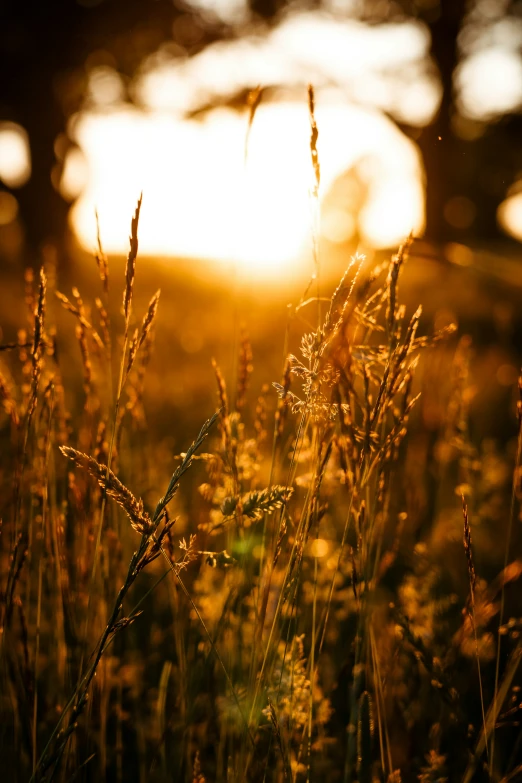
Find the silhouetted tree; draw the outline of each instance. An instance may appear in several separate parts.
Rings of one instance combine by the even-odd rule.
[[[52,183],[52,174],[56,164],[55,143],[59,134],[65,131],[67,118],[81,106],[87,79],[86,60],[93,52],[102,52],[112,58],[117,69],[122,74],[132,77],[145,57],[156,50],[162,42],[172,40],[174,21],[182,14],[195,16],[199,25],[202,21],[187,5],[169,0],[55,0],[40,2],[29,0],[0,0],[0,121],[10,120],[23,126],[28,134],[31,154],[32,175],[24,186],[13,191],[18,201],[28,243],[35,250],[48,238],[61,239],[65,231],[68,206]],[[197,43],[199,47],[227,33],[222,26],[206,24],[204,39]]]
[[[461,138],[455,131],[458,110],[455,98],[454,77],[461,58],[459,47],[459,35],[463,29],[467,14],[476,4],[471,0],[363,0],[357,4],[347,3],[347,13],[371,25],[386,23],[402,22],[406,19],[418,19],[428,27],[431,38],[429,53],[442,88],[442,96],[439,110],[431,123],[420,131],[397,123],[404,132],[416,141],[422,157],[426,179],[426,238],[437,243],[452,240],[490,240],[500,238],[496,217],[497,208],[504,198],[509,187],[522,170],[522,146],[520,142],[521,114],[511,113],[496,120],[485,123],[475,138]],[[474,221],[457,225],[447,220],[448,205],[457,198],[463,198],[472,203],[475,211]],[[265,18],[280,10],[285,0],[250,0],[250,6]],[[507,18],[522,16],[522,2],[518,0],[498,3]],[[343,17],[343,4],[337,3],[338,17]],[[320,1],[316,3],[300,4],[299,8],[321,5]],[[486,28],[491,21],[484,17],[483,24]]]
[[[454,76],[460,61],[459,39],[467,14],[475,4],[469,0],[392,0],[386,3],[379,0],[365,0],[360,17],[371,24],[415,18],[426,24],[431,34],[430,56],[437,70],[442,90],[440,107],[433,121],[418,134],[419,130],[402,126],[403,131],[414,138],[421,152],[426,176],[426,237],[435,242],[466,239],[489,240],[498,238],[500,234],[496,219],[497,208],[522,166],[522,146],[520,142],[521,116],[515,113],[485,124],[483,131],[473,139],[460,138],[455,129],[458,112],[455,99]],[[454,197],[463,197],[474,204],[476,218],[467,226],[452,225],[445,217],[445,208]],[[501,3],[506,15],[522,16],[522,2]]]
[[[69,116],[80,107],[87,79],[86,60],[93,52],[102,51],[109,55],[120,73],[132,77],[144,59],[164,42],[174,39],[173,25],[181,15],[189,17],[202,33],[187,50],[189,55],[195,53],[212,41],[242,33],[200,14],[181,0],[59,0],[37,3],[25,0],[0,0],[0,120],[14,120],[27,130],[31,146],[32,176],[26,185],[16,191],[29,244],[35,249],[48,237],[61,238],[64,232],[68,207],[52,184],[51,178],[56,162],[54,146],[58,135],[64,131]],[[427,237],[434,241],[473,238],[480,240],[497,238],[496,209],[522,166],[522,146],[519,141],[522,119],[517,113],[488,124],[476,140],[466,140],[456,135],[454,118],[456,113],[453,79],[459,60],[458,37],[470,6],[469,0],[366,0],[356,5],[348,4],[350,16],[359,7],[358,17],[371,25],[417,17],[428,26],[431,36],[430,54],[442,86],[442,98],[440,108],[433,122],[421,131],[402,126],[403,130],[414,138],[422,154],[427,184]],[[268,24],[275,24],[282,10],[322,7],[322,0],[248,0],[252,15]],[[477,214],[472,226],[459,228],[445,219],[445,208],[454,196],[462,196],[473,202]],[[522,13],[522,1],[512,0],[508,10],[512,14]]]

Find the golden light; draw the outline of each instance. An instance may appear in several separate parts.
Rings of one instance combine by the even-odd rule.
[[[0,127],[0,179],[9,187],[17,188],[25,184],[30,177],[31,169],[30,152],[27,134],[21,126],[10,122],[1,122]]]
[[[310,554],[314,557],[319,558],[323,558],[328,554],[330,547],[329,542],[323,539],[318,538],[313,540],[310,546]]]
[[[59,188],[61,194],[67,201],[71,201],[79,197],[85,188],[89,178],[89,168],[84,154],[81,149],[75,147],[67,152],[65,163],[60,177]]]
[[[71,135],[85,156],[66,159],[61,188],[70,196],[77,193],[87,172],[86,185],[70,216],[81,245],[90,250],[95,245],[95,208],[99,213],[104,247],[111,253],[126,253],[129,218],[141,190],[144,194],[140,225],[140,248],[144,254],[217,260],[249,277],[290,277],[311,264],[312,247],[310,190],[312,183],[306,89],[308,81],[315,85],[321,171],[322,234],[329,242],[340,243],[353,238],[375,248],[393,246],[411,231],[422,232],[424,221],[422,167],[416,147],[381,110],[389,112],[412,125],[422,126],[434,116],[441,93],[425,60],[430,45],[426,29],[414,22],[371,27],[352,20],[339,21],[321,12],[288,15],[272,30],[210,45],[193,57],[172,56],[166,48],[147,60],[131,88],[138,108],[118,102],[120,86],[117,75],[106,68],[94,69],[89,80],[89,101],[71,125]],[[191,120],[186,117],[204,105],[213,105],[255,84],[279,86],[260,105],[252,128],[246,166],[244,159],[247,114],[219,107]],[[340,177],[357,178],[360,161],[369,161],[371,172],[365,177],[359,201],[349,209],[327,196]],[[224,12],[240,13],[242,5],[234,1],[223,6]]]
[[[499,205],[497,216],[500,225],[505,232],[517,240],[522,242],[522,191],[509,196],[504,202]]]
[[[16,219],[18,212],[18,203],[15,197],[9,193],[0,191],[0,226],[10,225]]]
[[[75,135],[88,161],[88,185],[72,211],[73,225],[84,247],[91,249],[95,243],[94,209],[98,209],[104,245],[108,252],[126,251],[129,217],[141,190],[144,194],[140,231],[140,248],[146,254],[213,259],[240,266],[244,272],[258,276],[293,273],[311,251],[311,238],[309,122],[305,102],[272,104],[260,107],[252,130],[246,167],[244,163],[246,116],[225,109],[213,110],[202,121],[175,119],[163,113],[146,114],[129,108],[103,114],[84,114],[77,119]],[[380,179],[372,186],[362,221],[363,239],[374,246],[391,246],[411,230],[421,231],[423,222],[421,171],[415,147],[397,130],[393,123],[377,113],[332,104],[317,108],[323,194],[335,180],[362,156],[375,156]],[[68,178],[75,179],[70,168]]]
[[[517,51],[496,46],[477,51],[465,59],[456,71],[456,82],[461,110],[466,115],[475,119],[489,119],[515,109],[522,104],[522,59]]]

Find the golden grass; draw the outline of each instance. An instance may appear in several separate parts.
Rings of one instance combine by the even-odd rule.
[[[321,293],[317,236],[315,243],[316,276],[289,315],[282,378],[252,390],[255,354],[245,329],[240,333],[236,376],[230,379],[213,360],[218,411],[201,411],[203,426],[187,450],[174,457],[161,446],[162,434],[144,426],[144,393],[155,328],[165,329],[157,291],[140,319],[133,311],[141,196],[132,220],[120,321],[110,317],[109,264],[99,235],[96,255],[101,291],[91,307],[73,287],[72,298],[55,291],[61,306],[74,318],[83,376],[76,389],[63,391],[60,341],[48,313],[46,272],[42,269],[36,290],[31,274],[25,282],[31,332],[3,345],[0,387],[4,488],[2,534],[0,756],[13,781],[281,781],[466,780],[483,773],[493,779],[514,780],[519,770],[511,732],[520,708],[515,684],[521,648],[518,619],[505,624],[508,588],[522,575],[520,561],[509,562],[512,527],[520,501],[520,437],[511,497],[505,479],[507,462],[474,444],[469,431],[470,369],[469,342],[462,338],[454,353],[451,325],[427,335],[421,309],[402,304],[400,283],[412,241],[411,236],[387,264],[372,266],[356,255],[330,297]],[[505,518],[508,539],[500,576],[485,583],[485,535]],[[318,199],[320,168],[313,88],[309,89],[313,199]],[[65,399],[83,395],[75,420],[68,413]],[[262,92],[250,95],[249,132]],[[473,511],[456,501],[465,490]],[[467,574],[462,553],[462,513]],[[191,442],[183,429],[176,442]],[[437,364],[439,389],[432,383]]]

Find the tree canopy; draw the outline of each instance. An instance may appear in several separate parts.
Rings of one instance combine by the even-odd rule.
[[[277,25],[282,16],[306,9],[319,9],[339,19],[350,17],[371,25],[415,19],[428,28],[430,37],[430,67],[441,88],[440,106],[433,121],[422,129],[410,127],[393,118],[420,148],[426,177],[426,238],[436,242],[498,239],[499,233],[496,216],[498,206],[522,170],[522,146],[519,141],[522,122],[517,106],[503,113],[477,120],[465,117],[459,104],[455,78],[470,40],[485,39],[498,21],[509,21],[519,56],[522,45],[522,2],[518,0],[350,0],[314,0],[290,3],[286,0],[247,0],[237,22],[219,14],[219,4],[200,0],[189,2],[163,0],[60,0],[35,5],[21,0],[6,0],[0,7],[0,72],[4,75],[0,99],[0,121],[15,121],[28,133],[33,174],[25,185],[13,191],[19,203],[28,243],[35,250],[49,237],[59,239],[65,231],[68,206],[57,190],[60,163],[67,147],[67,121],[84,102],[89,67],[101,60],[110,63],[129,83],[147,57],[168,41],[179,46],[185,57],[195,55],[212,42],[240,37],[246,31],[259,31]],[[467,220],[458,215],[459,203],[471,205]]]

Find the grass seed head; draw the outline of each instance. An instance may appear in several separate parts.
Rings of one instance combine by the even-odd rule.
[[[149,303],[147,311],[143,319],[138,348],[142,346],[150,331],[155,320],[158,308],[161,291],[158,289],[151,299]]]
[[[136,262],[138,251],[138,229],[140,213],[142,202],[142,193],[139,198],[135,212],[131,222],[131,231],[129,239],[130,244],[130,248],[127,260],[125,274],[125,286],[123,300],[123,310],[126,323],[128,326],[132,301],[133,287],[134,283]]]
[[[462,497],[462,510],[464,523],[463,536],[463,541],[466,558],[467,561],[471,601],[473,605],[474,602],[474,598],[476,583],[476,575],[474,563],[472,547],[471,530],[467,505],[463,494]]]
[[[317,146],[318,136],[319,134],[315,117],[315,96],[313,87],[310,83],[308,86],[308,99],[310,126],[311,131],[310,136],[310,147],[312,163],[315,181],[314,190],[314,196],[317,197],[320,185],[320,166]]]
[[[103,250],[102,243],[98,211],[95,210],[96,229],[97,239],[97,247],[94,253],[99,272],[100,279],[103,287],[104,293],[108,296],[109,274],[108,259]]]
[[[128,516],[134,529],[143,535],[151,531],[152,525],[149,515],[144,510],[143,501],[136,499],[132,492],[127,488],[107,466],[99,463],[93,458],[71,447],[61,446],[60,451],[68,458],[75,462],[78,467],[90,474],[107,493],[111,497],[124,509]]]

